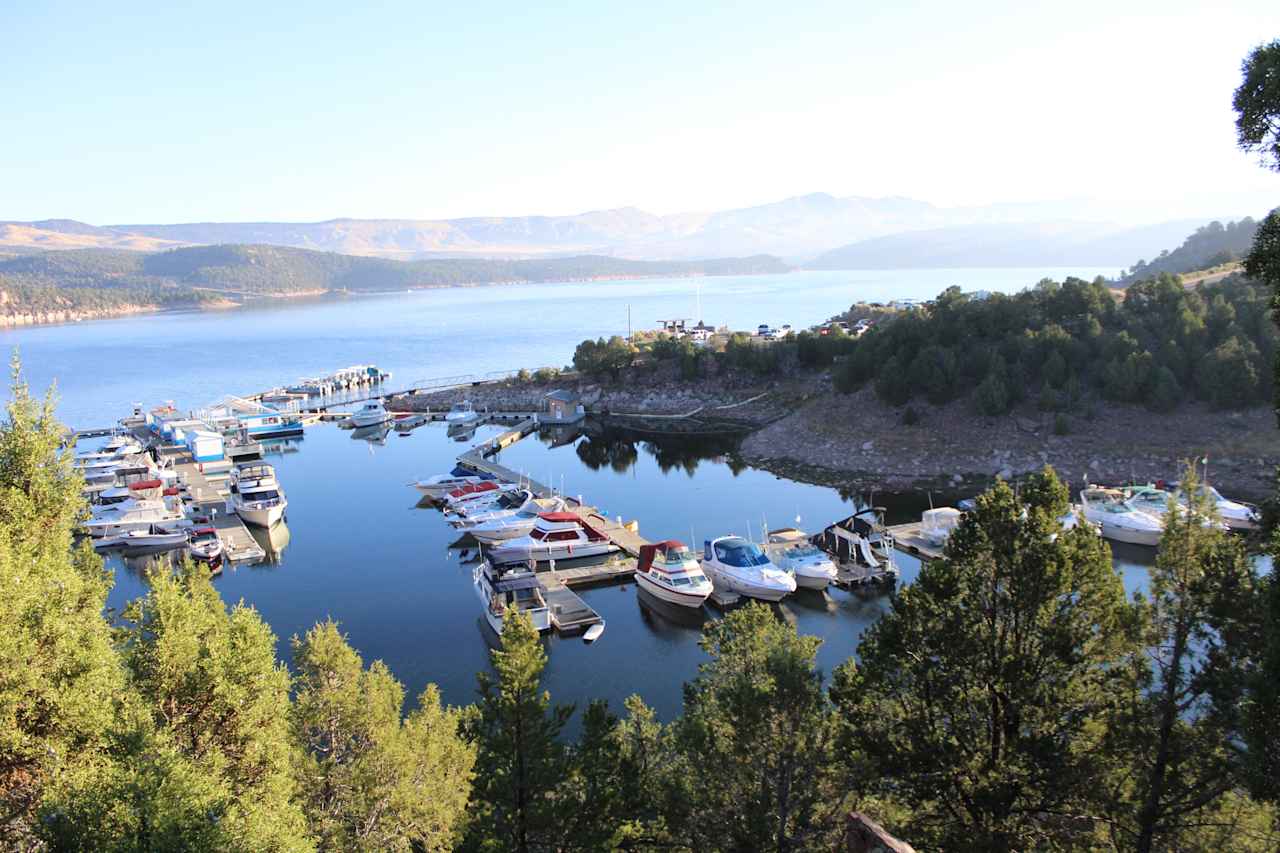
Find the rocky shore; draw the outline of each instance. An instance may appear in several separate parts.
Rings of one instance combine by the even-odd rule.
[[[528,411],[544,409],[544,395],[558,387],[578,391],[589,413],[642,425],[654,433],[679,434],[720,430],[743,434],[739,452],[745,462],[792,479],[860,491],[926,488],[967,493],[977,491],[999,478],[1015,479],[1048,463],[1073,484],[1177,479],[1185,460],[1209,458],[1209,479],[1225,493],[1256,501],[1271,496],[1280,459],[1280,434],[1273,411],[1264,407],[1241,412],[1218,412],[1198,404],[1188,404],[1171,414],[1156,414],[1141,407],[1093,401],[1087,410],[1067,413],[1067,434],[1055,435],[1055,417],[1026,404],[1005,417],[981,417],[963,400],[939,408],[917,402],[918,423],[904,425],[902,409],[885,405],[869,388],[846,396],[832,392],[827,377],[817,374],[805,379],[763,382],[752,376],[722,376],[696,383],[676,383],[662,376],[630,377],[616,385],[567,376],[551,382],[507,382],[394,399],[394,409],[438,409],[467,398],[480,409]]]

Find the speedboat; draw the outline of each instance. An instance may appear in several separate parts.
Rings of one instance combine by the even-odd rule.
[[[922,515],[920,533],[927,542],[935,547],[942,547],[959,523],[963,513],[958,509],[951,507],[942,507],[926,510]]]
[[[477,564],[473,570],[473,586],[480,601],[485,618],[490,627],[501,636],[504,617],[511,612],[523,612],[531,619],[534,628],[542,633],[551,629],[550,611],[533,568],[528,562],[503,563],[486,560]]]
[[[1127,500],[1134,508],[1154,516],[1163,522],[1171,508],[1181,516],[1188,512],[1186,496],[1180,493],[1172,493],[1155,486],[1130,486],[1123,489]],[[1225,530],[1230,528],[1224,522],[1206,516],[1202,521],[1204,527],[1218,527]]]
[[[789,573],[774,565],[759,545],[737,536],[729,535],[706,541],[704,545],[704,555],[701,563],[703,570],[717,586],[739,594],[769,602],[777,602],[797,588],[796,579]]]
[[[771,560],[780,568],[792,574],[798,588],[823,590],[837,579],[837,568],[829,556],[811,543],[804,532],[794,528],[785,528],[769,532],[766,550]]]
[[[527,506],[509,515],[503,515],[485,520],[479,520],[473,525],[465,527],[465,531],[482,544],[490,545],[530,534],[537,522],[538,516],[545,513],[562,512],[565,507],[565,502],[559,498],[536,499]],[[491,514],[483,513],[480,518]]]
[[[1197,494],[1216,510],[1218,518],[1232,530],[1251,530],[1257,528],[1261,519],[1257,507],[1249,504],[1225,498],[1214,487],[1201,483],[1197,489]],[[1188,496],[1181,490],[1175,492],[1175,498],[1182,506],[1189,506]]]
[[[185,515],[178,501],[170,499],[141,499],[131,498],[122,502],[97,509],[81,527],[92,537],[97,538],[114,536],[133,530],[146,530],[155,524],[171,524],[185,522]]]
[[[474,409],[473,405],[468,401],[464,401],[454,404],[446,414],[445,419],[446,423],[452,426],[460,426],[474,423],[479,420],[480,415]]]
[[[145,528],[127,530],[111,536],[106,536],[94,542],[93,547],[97,550],[120,550],[129,556],[138,556],[174,550],[186,546],[188,534],[186,530],[152,524]]]
[[[526,488],[503,493],[495,502],[487,506],[465,505],[459,508],[459,516],[449,522],[453,527],[468,528],[481,523],[515,515],[522,510],[534,508],[538,500],[532,491]]]
[[[1162,517],[1139,509],[1133,505],[1125,493],[1119,490],[1099,487],[1088,487],[1081,491],[1081,513],[1087,521],[1098,525],[1103,537],[1114,541],[1155,547],[1163,534],[1164,522]]]
[[[639,588],[663,601],[686,607],[699,608],[715,588],[704,574],[695,556],[685,544],[674,539],[662,542],[643,545],[640,550],[639,561],[635,577]]]
[[[359,428],[377,426],[385,423],[392,418],[379,400],[365,402],[358,410],[351,414],[349,420],[352,426]]]
[[[223,549],[216,528],[209,526],[191,528],[187,532],[187,548],[192,560],[207,565],[212,572],[220,571],[223,560]]]
[[[413,484],[421,493],[433,498],[443,498],[453,490],[486,481],[496,479],[492,474],[484,473],[459,473],[455,472],[447,475],[442,474],[418,481]]]
[[[504,495],[517,489],[515,484],[492,481],[485,481],[478,483],[472,484],[455,489],[447,494],[443,501],[446,512],[458,512],[465,508],[473,510],[478,507],[484,507],[489,508]]]
[[[246,523],[269,528],[282,520],[287,504],[287,499],[271,465],[259,462],[238,465],[233,472],[230,490],[234,510]]]
[[[98,451],[90,451],[76,454],[74,458],[74,464],[81,468],[98,463],[117,460],[140,453],[143,449],[140,443],[131,438],[118,437]]]
[[[528,535],[507,539],[489,550],[491,557],[500,562],[508,562],[520,560],[559,560],[604,555],[617,549],[608,538],[576,513],[566,512],[540,513]]]

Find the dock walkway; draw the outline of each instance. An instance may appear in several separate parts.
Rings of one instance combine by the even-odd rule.
[[[198,510],[210,515],[227,560],[231,562],[257,561],[265,558],[266,554],[250,533],[242,520],[233,512],[227,512],[225,494],[212,484],[194,462],[175,464],[174,469],[187,488]]]
[[[888,526],[888,530],[893,537],[896,548],[918,557],[929,560],[941,558],[943,554],[942,549],[929,543],[922,535],[921,523],[916,522]]]

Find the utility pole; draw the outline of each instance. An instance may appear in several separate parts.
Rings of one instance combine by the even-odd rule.
[[[627,342],[631,344],[632,336],[631,307],[631,306],[628,302],[627,307],[627,317],[628,329]]]

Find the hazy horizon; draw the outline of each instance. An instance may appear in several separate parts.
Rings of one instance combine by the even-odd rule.
[[[1231,97],[1247,50],[1276,34],[1273,3],[1248,0],[1223,8],[1149,2],[1117,14],[1113,4],[1090,2],[1059,11],[1001,2],[976,11],[933,2],[866,12],[840,3],[746,4],[692,10],[675,2],[606,10],[583,2],[537,12],[512,4],[441,8],[399,2],[370,15],[335,3],[298,13],[274,6],[231,2],[212,15],[196,10],[135,11],[82,4],[16,7],[5,14],[13,38],[2,63],[12,81],[0,127],[8,156],[0,160],[5,220],[68,218],[99,224],[203,222],[317,222],[336,218],[427,219],[564,214],[635,207],[658,216],[749,207],[809,193],[918,199],[943,208],[1001,205],[1072,205],[1128,223],[1260,213],[1280,202],[1280,175],[1266,172],[1235,146]]]

